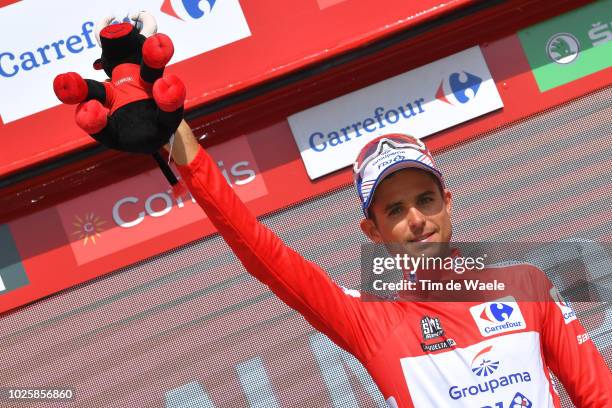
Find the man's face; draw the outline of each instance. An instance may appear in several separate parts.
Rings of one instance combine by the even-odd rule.
[[[385,178],[376,189],[374,198],[369,209],[372,218],[361,220],[361,228],[372,242],[386,244],[390,251],[394,253],[402,252],[415,257],[426,251],[432,257],[436,251],[430,243],[449,243],[452,233],[451,215],[452,199],[451,193],[447,190],[442,191],[434,175],[423,170],[417,169],[403,169]],[[400,252],[395,244],[400,245]]]

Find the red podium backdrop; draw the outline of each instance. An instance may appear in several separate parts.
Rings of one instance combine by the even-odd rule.
[[[374,126],[377,106],[397,109],[393,94],[376,93],[381,82],[426,66],[440,67],[439,85],[420,95],[424,112],[455,108],[479,111],[423,136],[455,196],[454,220],[456,241],[550,242],[609,243],[612,237],[610,169],[612,165],[612,73],[606,25],[592,19],[611,9],[609,0],[583,6],[555,17],[518,23],[514,31],[479,42],[463,42],[442,31],[454,22],[443,19],[484,3],[466,1],[426,2],[331,0],[296,0],[289,6],[271,1],[200,1],[196,11],[180,1],[146,0],[146,4],[159,20],[160,30],[174,36],[226,32],[215,39],[194,36],[170,70],[189,83],[190,120],[227,179],[249,208],[294,248],[322,266],[339,284],[357,288],[359,277],[360,212],[349,169],[316,170],[318,177],[309,177],[290,119],[315,111],[318,128],[303,127],[305,136],[321,131],[340,153],[361,127]],[[162,406],[171,407],[280,406],[384,406],[380,393],[359,363],[320,335],[245,271],[195,203],[168,196],[163,176],[149,167],[126,175],[54,161],[94,145],[73,123],[71,106],[44,106],[54,70],[67,70],[81,56],[84,64],[96,55],[95,47],[88,48],[87,29],[104,7],[68,0],[54,2],[72,6],[57,25],[47,16],[61,13],[48,2],[0,0],[0,20],[12,17],[12,30],[0,23],[2,38],[18,38],[0,46],[0,89],[8,90],[16,79],[32,84],[20,97],[2,92],[0,174],[15,194],[0,197],[5,204],[0,232],[0,358],[5,364],[2,386],[36,387],[53,385],[75,388],[77,406]],[[576,304],[578,315],[609,364],[612,357],[610,305]],[[491,78],[445,62],[466,50],[478,55]],[[431,41],[449,52],[435,57],[412,54],[412,44]],[[578,39],[580,49],[568,39],[567,55],[558,55],[548,46],[561,32]],[[480,106],[486,80],[501,102],[488,107]],[[29,179],[28,171],[49,162],[60,165]],[[337,97],[347,97],[347,111],[328,109]],[[37,20],[42,33],[20,36],[14,30],[28,32]],[[45,205],[46,194],[66,194]],[[395,119],[382,113],[378,127]],[[431,33],[418,27],[437,21]],[[555,74],[555,82],[541,79],[546,72]],[[262,93],[252,99],[245,97],[253,88]],[[453,73],[460,86],[453,88],[448,79]],[[397,92],[412,97],[409,84]],[[353,112],[372,113],[353,121]],[[70,179],[70,190],[56,187]],[[92,185],[93,174],[106,177]],[[588,67],[563,62],[572,58]],[[537,9],[543,2],[523,2]],[[610,279],[591,272],[590,279]],[[572,406],[561,389],[564,406]],[[38,106],[26,104],[39,95]],[[409,118],[402,130],[412,132]],[[10,100],[25,103],[11,108]]]

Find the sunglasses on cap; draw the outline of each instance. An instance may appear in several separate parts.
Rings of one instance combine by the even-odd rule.
[[[429,152],[424,144],[418,139],[411,136],[400,134],[390,134],[388,135],[381,136],[367,143],[360,152],[353,166],[353,170],[355,174],[359,174],[367,164],[380,155],[386,144],[394,148],[413,148],[430,157]]]

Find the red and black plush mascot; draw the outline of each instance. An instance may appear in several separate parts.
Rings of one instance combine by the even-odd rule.
[[[164,69],[174,53],[174,47],[169,37],[157,32],[157,27],[154,17],[149,13],[142,11],[129,17],[134,21],[114,22],[115,18],[111,16],[103,18],[95,27],[96,38],[102,49],[101,58],[95,61],[94,68],[103,69],[110,79],[104,82],[82,78],[78,73],[70,72],[58,75],[53,84],[55,94],[65,104],[76,104],[76,123],[96,140],[109,148],[126,152],[152,154],[173,188],[175,195],[181,195],[184,191],[169,167],[159,153],[160,148],[168,142],[183,118],[183,106],[186,94],[185,86],[179,78],[174,75],[163,76]]]

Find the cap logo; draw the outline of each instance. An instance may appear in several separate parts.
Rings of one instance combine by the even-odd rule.
[[[387,166],[392,163],[404,160],[407,158],[402,154],[398,152],[397,152],[393,158],[388,160],[386,160],[381,163],[377,165],[377,169],[379,169],[384,166],[386,167]]]

